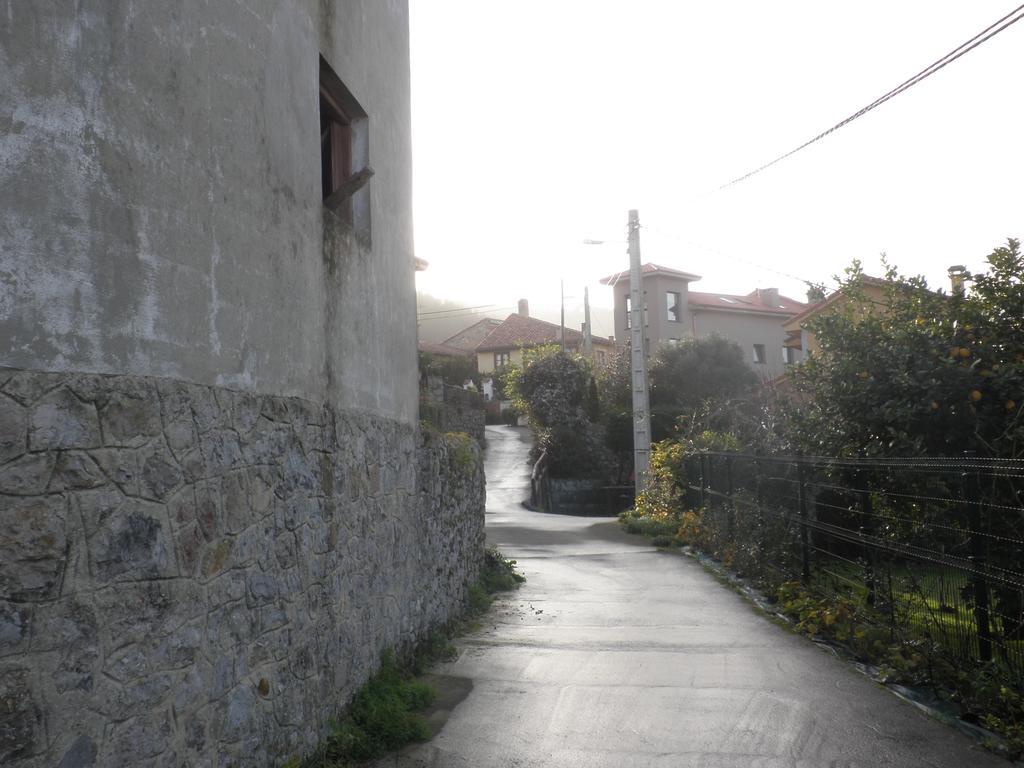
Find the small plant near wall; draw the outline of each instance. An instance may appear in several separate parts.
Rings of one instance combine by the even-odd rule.
[[[474,473],[479,463],[477,443],[465,432],[449,432],[444,435],[449,447],[449,458],[452,468],[456,470],[459,475],[465,477]]]
[[[391,650],[383,651],[380,669],[359,690],[320,746],[305,759],[291,758],[281,768],[346,768],[383,755],[411,743],[428,739],[431,735],[422,713],[438,696],[434,688],[416,678],[437,662],[454,660],[458,653],[450,639],[473,628],[475,620],[487,613],[496,593],[516,589],[527,579],[515,570],[516,561],[507,558],[493,546],[485,550],[480,575],[468,590],[463,614],[444,627],[436,627],[412,653],[399,660]]]

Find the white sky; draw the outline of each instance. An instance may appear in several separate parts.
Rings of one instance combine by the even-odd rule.
[[[946,268],[958,262],[979,270],[985,255],[1009,236],[1024,237],[1024,21],[1014,25],[915,87],[822,141],[750,180],[717,194],[704,194],[801,143],[874,100],[1010,11],[1017,0],[863,0],[857,3],[808,1],[532,0],[411,0],[415,230],[417,255],[431,263],[417,278],[419,290],[471,304],[498,304],[502,317],[521,295],[535,304],[557,304],[561,277],[574,304],[589,284],[592,303],[610,305],[610,292],[597,279],[628,266],[623,245],[583,246],[583,238],[623,239],[628,208],[640,209],[643,259],[703,275],[693,290],[741,293],[774,285],[793,298],[804,299],[803,283],[744,261],[804,279],[827,282],[857,257],[869,273],[880,274],[878,254],[883,251],[905,273],[924,273],[933,286],[947,286]]]

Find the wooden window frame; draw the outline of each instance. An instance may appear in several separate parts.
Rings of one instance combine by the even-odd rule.
[[[319,81],[319,102],[321,169],[321,188],[324,205],[357,231],[369,236],[369,198],[363,189],[374,173],[368,162],[368,115],[352,94],[322,56],[320,56]]]

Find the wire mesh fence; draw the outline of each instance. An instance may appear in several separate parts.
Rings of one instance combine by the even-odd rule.
[[[809,590],[848,599],[895,639],[907,643],[927,641],[941,648],[952,661],[991,662],[1003,667],[1017,681],[1024,679],[1024,461],[974,458],[896,458],[882,459],[793,456],[786,457],[706,452],[688,458],[685,468],[688,506],[703,509],[700,544],[740,572],[777,584],[798,580]]]

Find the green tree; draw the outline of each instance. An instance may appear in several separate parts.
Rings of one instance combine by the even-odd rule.
[[[455,357],[444,355],[437,355],[425,352],[419,352],[419,368],[421,376],[440,376],[447,385],[462,386],[466,380],[472,380],[479,390],[480,384],[480,377],[476,370],[475,359],[468,356]]]
[[[606,365],[599,369],[596,376],[599,400],[600,420],[603,428],[605,445],[614,461],[611,476],[617,484],[625,483],[633,469],[633,426],[630,354],[628,346],[617,350],[609,359]]]
[[[794,418],[794,439],[805,451],[828,455],[851,455],[862,451],[871,456],[957,455],[967,450],[991,457],[1018,458],[1024,447],[1024,425],[1020,416],[1024,390],[1024,262],[1018,241],[1012,239],[987,257],[989,271],[974,278],[972,291],[966,296],[929,290],[923,278],[906,278],[887,268],[882,302],[869,300],[863,290],[859,263],[850,268],[841,288],[850,299],[841,310],[815,318],[811,325],[822,350],[796,371],[794,378],[798,406]]]
[[[600,426],[591,421],[587,411],[589,386],[591,375],[588,364],[581,358],[571,356],[554,348],[541,348],[525,352],[522,369],[513,369],[506,378],[506,386],[510,389],[517,408],[527,414],[537,436],[538,448],[547,452],[551,475],[558,477],[602,477],[607,472],[608,458],[603,445],[603,436]]]
[[[652,438],[657,441],[672,436],[680,427],[688,433],[712,430],[727,432],[731,430],[737,401],[749,402],[758,385],[757,376],[746,363],[742,349],[734,342],[717,336],[687,339],[678,344],[659,349],[650,370],[650,401]]]

